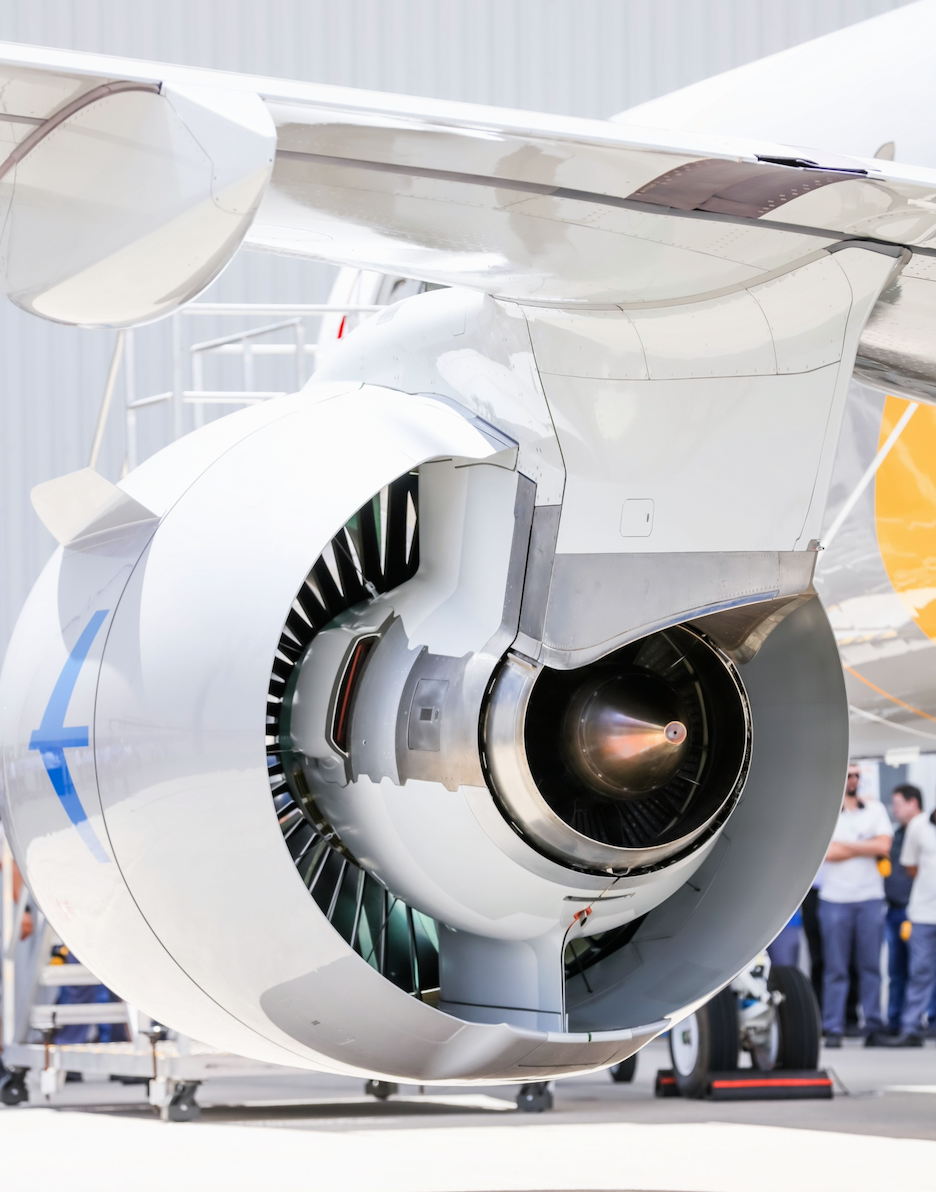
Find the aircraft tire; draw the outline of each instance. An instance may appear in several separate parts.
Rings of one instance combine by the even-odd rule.
[[[783,999],[777,1007],[779,1031],[779,1047],[776,1068],[810,1070],[817,1068],[821,1036],[818,1005],[809,979],[795,966],[776,965],[771,968],[768,983],[769,988],[783,993]]]
[[[687,1097],[700,1098],[706,1094],[710,1073],[735,1070],[738,1060],[738,1032],[737,1001],[735,993],[727,986],[694,1014],[672,1028],[670,1035],[670,1048],[673,1071],[680,1094]]]
[[[613,1081],[623,1083],[629,1083],[633,1081],[635,1077],[637,1065],[637,1053],[614,1065],[608,1070]]]

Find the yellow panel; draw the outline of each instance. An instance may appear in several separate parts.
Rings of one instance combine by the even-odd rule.
[[[936,641],[936,474],[936,408],[921,404],[877,472],[875,491],[876,528],[881,555],[891,583],[920,628],[931,640]],[[880,431],[879,447],[883,444],[909,404],[906,400],[887,396]]]

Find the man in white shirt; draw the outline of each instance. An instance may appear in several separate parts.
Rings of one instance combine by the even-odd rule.
[[[918,815],[911,820],[906,829],[900,860],[913,880],[906,916],[912,926],[909,941],[909,975],[899,1035],[888,1040],[889,1046],[923,1046],[922,1015],[929,1007],[936,975],[936,827],[931,816]]]
[[[827,1047],[841,1047],[849,980],[849,965],[853,951],[859,975],[859,988],[867,1046],[877,1046],[886,1038],[881,1013],[881,953],[886,909],[883,880],[876,861],[890,852],[893,831],[887,811],[878,800],[860,801],[857,794],[861,770],[853,763],[849,765],[842,810],[827,854],[819,905],[824,960],[823,1027]]]

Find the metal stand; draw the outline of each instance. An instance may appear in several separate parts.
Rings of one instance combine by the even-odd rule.
[[[178,1122],[199,1120],[201,1110],[195,1099],[198,1088],[201,1082],[196,1080],[179,1080],[168,1077],[160,1077],[150,1081],[149,1096],[150,1104],[159,1111],[160,1120]]]
[[[0,1087],[0,1103],[9,1106],[15,1106],[29,1099],[26,1084],[26,1069],[12,1069]]]
[[[194,429],[204,425],[207,406],[233,407],[257,404],[278,396],[285,396],[285,391],[255,388],[255,362],[260,358],[285,356],[294,358],[294,391],[301,389],[307,379],[308,365],[320,351],[320,344],[307,341],[306,319],[364,316],[383,309],[382,305],[354,303],[294,304],[243,304],[194,302],[172,315],[172,388],[160,393],[137,397],[135,330],[119,331],[101,405],[90,458],[90,467],[96,467],[121,361],[123,365],[125,440],[124,475],[138,465],[137,415],[145,409],[172,403],[174,439],[184,434],[183,408],[192,405]],[[280,316],[276,321],[184,347],[183,320],[206,315],[215,317]],[[204,363],[208,356],[240,357],[242,368],[242,389],[209,389],[204,384]],[[256,342],[281,331],[291,333],[288,342]],[[186,371],[191,374],[192,388],[184,388]]]

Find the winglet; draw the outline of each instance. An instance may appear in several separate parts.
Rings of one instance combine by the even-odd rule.
[[[157,515],[131,497],[91,468],[86,468],[35,486],[30,493],[34,509],[45,526],[61,544],[68,545],[102,531],[116,529],[122,526],[157,520]]]

